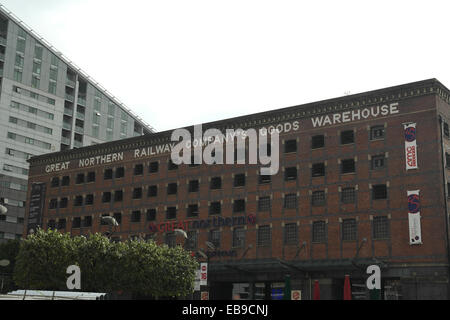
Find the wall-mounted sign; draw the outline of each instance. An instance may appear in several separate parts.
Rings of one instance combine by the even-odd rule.
[[[41,226],[41,220],[44,203],[46,188],[46,183],[32,183],[29,208],[28,221],[27,233],[29,234],[31,230],[36,231],[36,227]]]
[[[420,190],[416,190],[412,191],[407,191],[408,201],[408,209],[409,211],[408,216],[409,226],[410,244],[413,245],[422,244],[421,231],[421,225],[420,218],[421,220],[420,211]]]
[[[201,263],[200,266],[200,286],[205,286],[207,285],[208,277],[208,264],[206,263]]]
[[[291,300],[301,300],[301,291],[299,290],[292,290],[291,293]]]
[[[404,124],[405,149],[406,166],[406,170],[415,169],[419,168],[418,167],[417,154],[416,131],[416,123],[410,123],[408,124]]]

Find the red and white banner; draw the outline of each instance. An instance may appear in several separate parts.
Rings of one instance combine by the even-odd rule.
[[[201,263],[200,266],[200,284],[201,286],[205,286],[207,285],[208,271],[208,264],[206,263]]]
[[[415,169],[419,168],[418,167],[417,152],[416,135],[416,123],[409,123],[404,125],[405,148],[406,168],[406,170]]]
[[[408,209],[409,211],[408,215],[409,227],[410,245],[422,244],[421,231],[421,226],[420,219],[421,221],[420,210],[420,190],[415,190],[413,191],[407,191],[408,201]]]

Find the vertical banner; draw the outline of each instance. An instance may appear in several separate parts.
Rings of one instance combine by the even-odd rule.
[[[31,190],[31,194],[29,208],[28,221],[27,234],[29,234],[31,230],[36,231],[37,226],[41,227],[41,221],[44,204],[45,195],[46,187],[45,183],[32,183]]]
[[[416,132],[416,123],[409,123],[404,125],[405,147],[406,169],[407,170],[413,169],[417,169],[418,168],[417,155]]]
[[[408,207],[409,211],[408,216],[409,225],[410,245],[422,244],[421,231],[421,227],[420,218],[421,220],[420,211],[420,195],[419,197],[420,190],[415,190],[413,191],[407,191],[408,199]]]
[[[206,263],[201,263],[200,266],[200,285],[202,286],[206,286],[207,284],[208,270],[208,264]]]

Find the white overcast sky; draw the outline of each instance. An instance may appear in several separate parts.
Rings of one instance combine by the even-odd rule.
[[[156,129],[160,131],[342,96],[346,92],[357,93],[430,78],[436,78],[450,87],[450,39],[449,1],[341,1],[193,0],[0,0],[2,4],[35,30]]]

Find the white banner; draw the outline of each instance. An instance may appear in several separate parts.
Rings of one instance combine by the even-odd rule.
[[[417,169],[418,167],[417,151],[416,136],[416,123],[410,123],[408,124],[404,124],[405,149],[406,169],[407,170],[413,169]]]
[[[413,191],[407,191],[408,201],[408,211],[409,209],[408,217],[409,225],[410,245],[422,244],[421,231],[421,227],[420,218],[421,220],[420,211],[420,190],[415,190]]]
[[[207,284],[208,270],[208,264],[206,263],[201,263],[200,266],[200,285],[202,286],[206,286]]]

